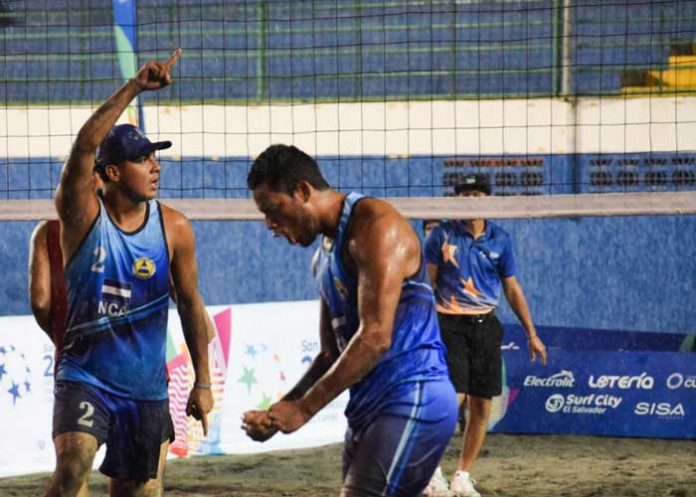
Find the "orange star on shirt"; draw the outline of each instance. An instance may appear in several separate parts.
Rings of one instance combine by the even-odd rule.
[[[451,262],[455,267],[459,268],[458,260],[455,258],[455,254],[458,248],[457,245],[449,244],[447,238],[446,238],[443,244],[441,249],[443,257],[443,263]]]
[[[468,293],[472,295],[477,298],[483,295],[475,286],[472,277],[467,278],[465,281],[462,277],[460,280],[463,285],[463,291]]]

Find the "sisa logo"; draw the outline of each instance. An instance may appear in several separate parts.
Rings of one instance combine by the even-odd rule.
[[[562,370],[562,371],[548,377],[538,377],[534,375],[527,375],[523,384],[526,387],[544,387],[567,388],[574,388],[575,380],[573,373],[567,370]]]
[[[690,375],[686,377],[680,373],[673,373],[668,377],[666,381],[666,385],[669,389],[674,390],[681,388],[696,389],[696,376]]]
[[[667,402],[662,402],[658,403],[654,402],[639,402],[634,409],[635,414],[642,416],[656,416],[664,418],[683,418],[686,414],[683,405],[680,403],[673,405]]]
[[[643,371],[640,375],[634,376],[604,375],[595,378],[593,374],[589,376],[588,384],[591,388],[598,389],[612,388],[625,389],[640,389],[651,390],[654,385],[654,378]]]

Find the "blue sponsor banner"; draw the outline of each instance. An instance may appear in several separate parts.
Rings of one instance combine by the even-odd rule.
[[[683,343],[691,343],[686,335],[555,328],[538,330],[548,347],[549,361],[546,366],[529,360],[524,334],[518,326],[506,327],[503,350],[505,370],[504,390],[497,416],[491,431],[513,433],[542,433],[696,439],[696,354],[684,349]]]

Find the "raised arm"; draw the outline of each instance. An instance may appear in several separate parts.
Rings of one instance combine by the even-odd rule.
[[[151,61],[142,66],[138,73],[100,106],[85,123],[79,131],[63,170],[56,194],[55,201],[62,227],[61,240],[65,260],[69,260],[78,245],[83,239],[98,213],[98,202],[94,187],[92,176],[97,148],[107,135],[123,112],[134,98],[143,91],[163,88],[171,83],[170,68],[180,56],[181,50],[177,49],[165,63]]]
[[[274,412],[287,407],[294,411],[291,415],[286,412],[279,415],[276,424],[281,431],[288,433],[297,429],[342,392],[368,374],[391,346],[393,325],[404,279],[417,272],[420,262],[420,249],[417,237],[409,225],[396,211],[376,200],[366,200],[357,206],[356,214],[364,213],[356,218],[352,227],[347,249],[358,276],[358,305],[360,321],[359,328],[347,346],[332,366],[294,406],[273,405],[270,415],[275,421]]]
[[[198,289],[198,277],[195,253],[195,240],[193,230],[189,221],[184,215],[162,205],[165,228],[170,247],[171,261],[171,276],[176,294],[177,311],[181,319],[184,336],[191,356],[195,374],[195,384],[190,394],[187,406],[187,414],[201,420],[204,431],[207,435],[207,415],[213,406],[208,356],[208,324],[206,320],[206,311]]]

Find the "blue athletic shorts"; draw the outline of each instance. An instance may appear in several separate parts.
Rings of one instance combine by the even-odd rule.
[[[99,445],[106,443],[107,449],[100,471],[111,478],[131,480],[143,482],[157,477],[161,443],[174,440],[174,431],[169,409],[168,400],[158,401],[136,401],[116,396],[96,387],[86,384],[67,381],[57,381],[55,387],[55,399],[53,417],[53,438],[60,434],[70,432],[83,432],[91,434],[96,438]]]
[[[449,380],[416,383],[417,400],[410,415],[406,416],[385,413],[377,416],[358,432],[350,428],[346,432],[343,459],[343,493],[368,497],[419,497],[431,478],[453,434],[457,420],[458,408],[454,389]]]

